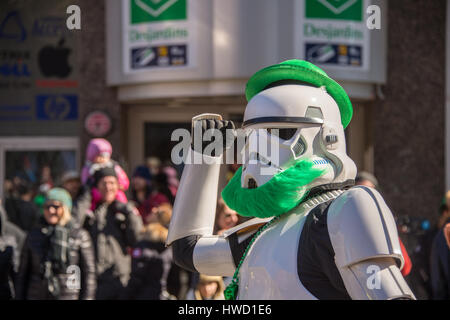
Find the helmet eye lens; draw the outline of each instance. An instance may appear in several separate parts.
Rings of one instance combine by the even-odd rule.
[[[297,128],[270,128],[266,129],[268,133],[274,136],[276,136],[284,140],[289,140],[294,136],[297,131]]]

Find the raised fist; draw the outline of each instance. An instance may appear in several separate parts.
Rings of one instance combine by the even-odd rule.
[[[200,153],[212,156],[220,156],[224,150],[230,148],[233,144],[236,135],[234,123],[230,120],[222,120],[221,115],[209,114],[203,114],[192,118],[192,138],[191,143],[192,149],[199,153]]]

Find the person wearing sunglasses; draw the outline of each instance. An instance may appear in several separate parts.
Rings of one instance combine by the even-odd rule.
[[[94,251],[91,239],[87,231],[81,228],[72,220],[71,215],[72,202],[70,194],[62,188],[52,188],[46,195],[46,200],[43,207],[43,214],[38,225],[29,232],[21,255],[16,298],[22,300],[63,300],[94,299],[96,290],[96,276]]]

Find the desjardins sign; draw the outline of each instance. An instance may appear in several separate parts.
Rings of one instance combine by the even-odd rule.
[[[364,33],[360,29],[356,29],[349,25],[342,27],[335,27],[330,24],[326,26],[315,25],[314,23],[304,23],[304,36],[307,37],[323,38],[328,40],[332,40],[337,38],[341,39],[356,40],[362,40],[364,37]]]
[[[167,28],[156,30],[149,29],[144,31],[134,29],[129,31],[129,41],[132,42],[141,41],[145,41],[149,42],[162,40],[181,39],[188,37],[188,30],[185,28],[177,28],[167,27]]]

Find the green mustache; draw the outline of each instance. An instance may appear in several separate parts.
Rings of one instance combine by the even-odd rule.
[[[266,183],[261,186],[254,189],[250,189],[242,188],[241,184],[242,166],[238,169],[233,177],[222,192],[222,196],[226,204],[232,209],[236,211],[243,216],[264,218],[278,216],[296,207],[305,198],[309,191],[308,185],[313,181],[325,173],[326,169],[315,168],[313,161],[306,159],[302,159],[297,162],[291,167],[275,175]]]

